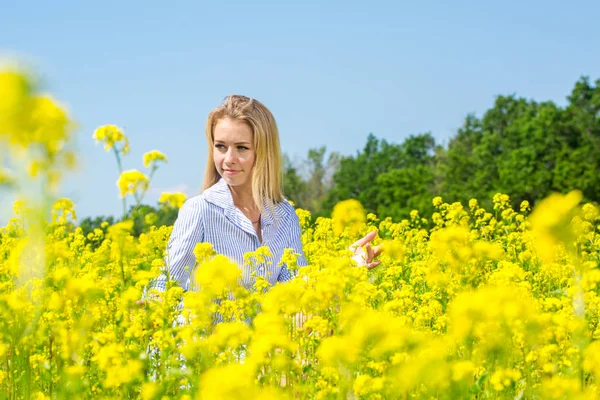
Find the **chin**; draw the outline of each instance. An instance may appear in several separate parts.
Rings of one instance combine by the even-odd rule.
[[[221,176],[224,180],[226,182],[231,186],[238,186],[242,185],[246,182],[245,181],[244,177],[240,176],[230,176],[223,174],[221,174]]]

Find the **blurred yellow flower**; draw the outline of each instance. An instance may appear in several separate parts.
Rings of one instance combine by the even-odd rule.
[[[361,230],[366,222],[366,213],[361,203],[357,200],[353,199],[349,199],[340,202],[335,205],[332,212],[332,217],[334,224],[334,230],[336,234],[341,235],[347,229],[350,236],[356,236]]]
[[[31,84],[28,78],[24,74],[10,70],[0,71],[0,138],[4,135],[14,135],[23,131],[28,123],[27,116],[31,91]]]
[[[241,277],[241,271],[239,267],[223,255],[216,255],[215,257],[203,262],[198,267],[196,273],[196,282],[199,286],[201,290],[217,295],[221,295],[226,290],[232,290],[239,285],[239,280]]]
[[[16,138],[24,141],[22,145],[29,143],[38,143],[44,146],[45,151],[52,157],[62,150],[69,139],[73,125],[63,107],[58,104],[51,96],[36,96],[32,98],[30,118],[30,133]]]
[[[529,218],[531,229],[535,236],[534,244],[539,257],[546,262],[551,262],[555,260],[559,254],[559,250],[557,246],[562,245],[571,246],[574,239],[574,233],[570,224],[573,218],[578,211],[576,208],[582,200],[582,193],[579,191],[572,191],[565,195],[556,193],[553,194],[538,203]]]
[[[498,369],[491,375],[490,381],[493,387],[497,391],[501,391],[510,386],[520,379],[522,375],[520,371],[515,369]]]

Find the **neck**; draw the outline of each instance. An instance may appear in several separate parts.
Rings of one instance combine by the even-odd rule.
[[[251,210],[256,210],[257,208],[253,198],[252,193],[251,187],[235,187],[229,186],[232,196],[233,201],[236,206]]]

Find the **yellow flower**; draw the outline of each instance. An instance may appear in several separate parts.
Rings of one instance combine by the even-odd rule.
[[[114,148],[116,143],[123,143],[123,153],[127,154],[129,150],[129,139],[124,134],[122,130],[118,127],[114,125],[105,125],[96,129],[92,137],[98,142],[103,142],[105,151],[109,151]]]
[[[572,191],[565,195],[555,193],[551,195],[537,204],[530,218],[532,227],[536,230],[550,230],[554,228],[561,228],[570,221],[570,217],[576,207],[580,202],[582,198],[582,193],[578,191]]]
[[[197,243],[194,249],[194,254],[196,258],[197,263],[200,264],[210,260],[210,259],[216,255],[216,253],[213,248],[211,243],[205,242],[203,243]]]
[[[208,344],[212,350],[212,351],[217,352],[227,349],[235,350],[248,342],[251,336],[251,332],[249,326],[245,323],[237,321],[233,322],[223,323],[217,326],[213,334],[208,338]]]
[[[586,372],[592,372],[596,377],[600,377],[600,342],[594,341],[589,345],[585,351],[585,357],[583,363],[583,367]]]
[[[216,255],[215,257],[200,264],[195,275],[197,284],[199,285],[200,289],[215,295],[220,295],[227,289],[232,289],[236,287],[241,276],[241,271],[239,267],[223,255]]]
[[[593,398],[597,398],[597,395],[580,390],[580,381],[575,377],[565,377],[557,375],[553,375],[549,378],[545,378],[542,383],[541,392],[542,396],[539,398],[550,399],[573,399],[584,400]]]
[[[145,167],[147,168],[149,167],[151,163],[155,163],[159,161],[167,162],[167,157],[161,152],[157,150],[153,150],[149,152],[148,152],[143,155],[143,162]]]
[[[520,371],[515,369],[498,369],[494,373],[490,379],[491,384],[496,391],[501,391],[506,388],[512,385],[521,378],[522,375]]]
[[[72,129],[72,123],[63,108],[50,96],[37,96],[32,98],[32,104],[30,117],[31,133],[23,137],[27,143],[38,143],[42,145],[49,156],[52,157],[61,151],[69,139],[70,133]]]
[[[295,210],[299,220],[299,223],[302,229],[305,229],[309,227],[311,220],[311,213],[307,210],[306,210],[298,208]]]
[[[128,194],[134,194],[139,191],[144,191],[148,189],[149,184],[149,180],[147,176],[141,172],[135,169],[133,170],[125,171],[120,175],[119,179],[116,183],[120,190],[120,197],[124,197]]]
[[[200,378],[200,394],[199,399],[206,400],[237,399],[250,399],[273,400],[281,398],[281,394],[276,389],[267,387],[264,388],[254,383],[252,370],[250,365],[246,364],[233,364],[218,368],[213,368],[205,372]]]
[[[520,207],[520,212],[523,213],[531,211],[530,205],[529,201],[525,200],[521,202]]]
[[[459,361],[455,362],[452,366],[452,380],[456,381],[472,379],[475,373],[475,366],[472,361]]]
[[[530,217],[531,229],[535,236],[534,244],[540,258],[546,262],[550,262],[555,261],[558,254],[557,245],[563,245],[570,246],[575,237],[571,226],[568,226],[577,212],[577,207],[582,198],[582,193],[578,191],[572,191],[565,195],[555,193],[538,203],[535,207]]]
[[[168,192],[163,192],[160,196],[159,200],[159,204],[163,204],[172,207],[181,208],[186,200],[187,199],[187,195],[183,193],[177,192],[172,193]]]
[[[74,222],[77,218],[75,210],[75,205],[69,198],[63,198],[56,201],[52,207],[52,222],[60,224],[66,224],[69,216],[70,216]]]
[[[509,207],[510,207],[510,197],[506,194],[498,193],[493,196],[494,210],[503,210]]]
[[[380,378],[375,378],[371,376],[367,375],[359,375],[354,382],[353,389],[356,395],[360,397],[370,395],[379,391],[383,389],[385,384],[384,379]]]
[[[154,382],[147,382],[142,385],[141,394],[141,396],[143,400],[150,400],[154,399],[156,395],[159,391],[159,387],[158,383]]]
[[[588,203],[584,205],[583,205],[582,209],[583,217],[586,221],[593,222],[599,217],[600,213],[599,209],[595,206],[592,204]]]
[[[15,215],[20,216],[24,215],[28,210],[27,206],[24,200],[21,199],[14,201],[13,208]]]
[[[357,200],[351,199],[349,200],[341,201],[334,206],[332,213],[332,218],[334,222],[334,232],[339,235],[346,229],[351,237],[358,234],[366,222],[366,214],[362,204]]]
[[[4,71],[0,71],[0,138],[4,135],[15,135],[24,129],[27,122],[27,115],[28,105],[31,89],[31,84],[28,78],[23,74],[15,71],[8,70]]]

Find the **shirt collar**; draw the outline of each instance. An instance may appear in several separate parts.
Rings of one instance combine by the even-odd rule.
[[[204,191],[203,196],[205,200],[215,205],[224,209],[225,215],[233,221],[239,223],[239,214],[243,215],[235,206],[231,192],[229,187],[222,177],[215,184]],[[263,204],[264,212],[261,216],[261,223],[264,225],[270,225],[274,223],[274,219],[266,202]],[[274,209],[277,214],[281,212],[279,204],[275,204]]]

